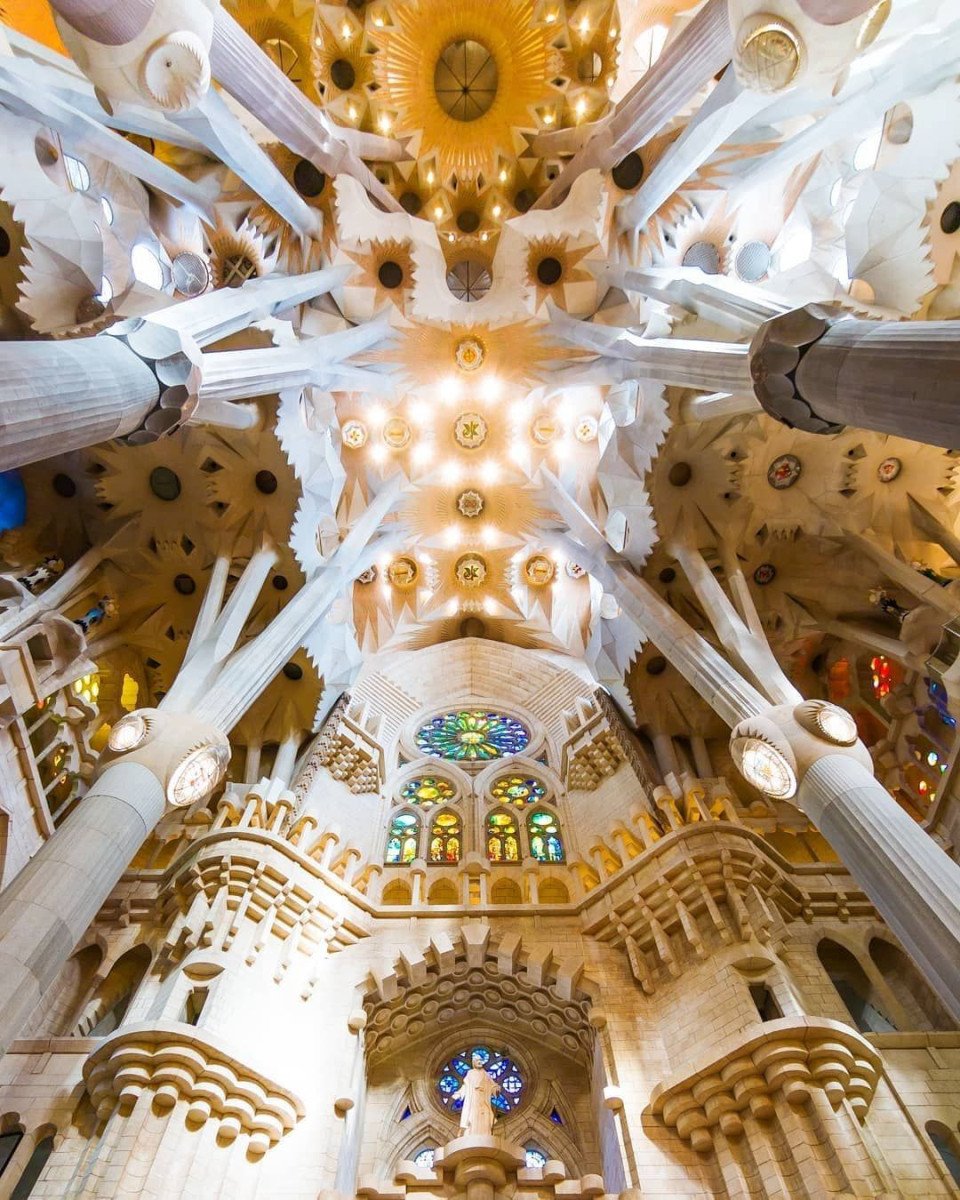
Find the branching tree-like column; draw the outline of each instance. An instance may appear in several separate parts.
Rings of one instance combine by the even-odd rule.
[[[960,327],[953,321],[871,321],[839,316],[825,309],[809,306],[773,318],[759,330],[751,346],[751,370],[757,398],[767,412],[785,424],[809,432],[830,433],[848,425],[949,448],[960,447]]]
[[[731,59],[732,39],[725,0],[709,0],[673,42],[671,42],[629,93],[620,101],[611,117],[598,127],[532,207],[539,209],[554,207],[580,175],[593,168],[609,169],[662,130]],[[535,153],[549,155],[559,136],[551,133],[538,136],[534,144]]]
[[[149,319],[136,318],[120,322],[102,334],[86,339],[0,343],[0,471],[121,437],[135,444],[156,440],[190,420],[248,428],[255,420],[255,412],[213,404],[205,410],[201,402],[203,367],[201,347],[337,287],[346,276],[343,267],[292,277],[274,277],[250,282],[238,289],[222,289],[154,313]],[[323,342],[348,347],[363,340],[352,330]],[[249,366],[239,351],[233,369],[235,378]],[[280,348],[273,352],[278,358],[300,351]]]
[[[589,518],[564,491],[555,477],[546,472],[544,476],[553,506],[578,540],[567,547],[616,599],[641,630],[695,690],[732,729],[731,750],[745,778],[775,799],[791,799],[830,841],[853,876],[940,995],[952,1014],[960,1020],[960,868],[899,806],[873,775],[870,754],[859,740],[852,716],[821,700],[773,706],[734,669],[728,660],[695,631],[623,560],[617,559]]]
[[[342,592],[400,533],[389,533],[374,546],[371,541],[401,492],[399,479],[379,492],[321,574],[311,580],[261,633],[237,650],[244,627],[277,554],[266,544],[251,559],[227,602],[223,603],[230,563],[224,556],[216,562],[182,669],[159,707],[130,713],[115,724],[100,763],[100,772],[80,804],[0,896],[0,1053],[6,1050],[95,917],[137,850],[170,805],[185,806],[203,799],[222,778],[230,759],[227,735]]]

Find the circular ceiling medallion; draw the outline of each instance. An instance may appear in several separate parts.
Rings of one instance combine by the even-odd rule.
[[[482,342],[474,337],[464,337],[457,342],[454,351],[454,356],[457,367],[466,372],[472,372],[482,367],[485,357],[485,349]]]
[[[385,422],[382,431],[382,436],[385,443],[394,450],[400,450],[406,447],[411,441],[411,428],[407,421],[399,417],[392,417]]]
[[[785,22],[767,19],[750,30],[741,42],[739,50],[740,71],[748,86],[761,93],[775,93],[791,85],[799,72],[802,59],[802,44],[797,33]]]
[[[543,554],[537,554],[530,557],[524,565],[524,576],[529,585],[537,588],[547,586],[554,579],[556,568],[552,560]]]
[[[488,432],[487,422],[481,415],[475,412],[464,412],[457,417],[454,428],[454,435],[458,444],[465,449],[474,449],[480,447],[486,440]]]
[[[439,104],[447,115],[460,122],[471,122],[488,113],[496,98],[498,85],[498,69],[495,59],[488,49],[479,42],[467,38],[453,41],[442,50],[434,71],[434,90]]]
[[[448,271],[446,278],[447,286],[455,298],[466,303],[473,303],[483,298],[490,289],[492,282],[490,271],[486,263],[478,259],[464,259]]]
[[[799,479],[802,473],[802,463],[795,455],[785,454],[776,458],[770,463],[767,473],[767,479],[770,486],[777,490],[784,490],[793,486]]]
[[[586,574],[585,568],[580,564],[571,560],[566,563],[565,569],[568,576],[572,579],[578,579],[582,577]]]
[[[171,261],[171,277],[175,290],[185,296],[192,297],[198,296],[207,290],[210,283],[210,272],[206,260],[200,255],[190,251],[185,251],[176,255]]]
[[[367,440],[367,430],[363,423],[358,420],[352,419],[345,422],[342,428],[342,436],[343,444],[349,448],[354,449],[362,448]]]
[[[897,479],[901,473],[903,464],[901,460],[897,457],[887,457],[881,461],[877,468],[877,477],[880,482],[886,484],[890,483]]]
[[[467,489],[460,494],[457,499],[457,508],[463,516],[472,519],[480,516],[485,506],[485,500],[481,493],[473,489]]]
[[[776,567],[770,563],[761,563],[755,570],[753,574],[754,582],[759,586],[767,586],[776,578],[777,572]]]
[[[406,590],[414,586],[418,577],[418,566],[412,558],[405,556],[401,556],[391,562],[387,572],[390,583],[399,590]]]
[[[589,443],[596,439],[598,432],[598,421],[592,414],[584,414],[577,419],[574,428],[575,437],[582,443]]]
[[[531,424],[530,433],[533,440],[537,443],[544,446],[548,445],[556,439],[562,432],[562,427],[557,419],[551,413],[545,412],[537,415]]]
[[[378,576],[378,571],[376,565],[371,565],[358,575],[356,582],[365,585],[375,582]]]
[[[745,243],[738,251],[735,261],[735,269],[738,276],[742,279],[749,282],[758,282],[766,277],[769,271],[772,254],[770,248],[764,241],[751,241]]]
[[[455,575],[459,584],[466,588],[473,588],[480,587],[487,578],[487,566],[485,560],[477,554],[467,554],[458,559],[455,568]]]

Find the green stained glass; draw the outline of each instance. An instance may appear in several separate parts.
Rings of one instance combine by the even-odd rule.
[[[406,864],[412,862],[417,856],[419,836],[419,819],[410,813],[400,813],[391,821],[384,861],[388,864]]]
[[[543,811],[531,813],[528,819],[528,831],[531,856],[542,862],[563,862],[565,855],[558,822],[552,815]]]
[[[426,755],[456,761],[488,761],[522,752],[530,742],[529,732],[521,722],[504,714],[479,710],[462,710],[436,716],[420,728],[416,736],[417,747]]]

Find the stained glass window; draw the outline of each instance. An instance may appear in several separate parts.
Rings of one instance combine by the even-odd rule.
[[[520,850],[517,824],[510,813],[494,812],[487,819],[487,852],[489,860],[493,862],[518,862],[520,858]]]
[[[494,784],[491,790],[492,798],[499,803],[515,805],[519,807],[532,803],[539,802],[545,798],[547,789],[538,779],[517,774],[501,776]]]
[[[392,819],[389,830],[385,859],[386,864],[402,863],[406,864],[411,862],[417,857],[419,836],[419,820],[414,814],[400,813]]]
[[[525,1165],[527,1169],[542,1169],[546,1164],[548,1160],[547,1154],[535,1147],[525,1147]]]
[[[401,789],[401,797],[405,802],[428,810],[435,805],[450,802],[455,796],[455,789],[449,781],[435,776],[425,776],[409,780]]]
[[[892,664],[885,656],[875,656],[871,661],[872,683],[875,697],[880,700],[889,694],[893,685],[893,675]]]
[[[413,1161],[416,1166],[428,1168],[434,1168],[436,1148],[431,1147],[427,1147],[422,1149],[414,1156]]]
[[[564,862],[564,850],[558,822],[551,814],[541,810],[531,814],[528,820],[528,831],[531,856],[542,862]]]
[[[451,1058],[441,1070],[437,1084],[442,1104],[455,1113],[462,1109],[462,1099],[455,1098],[467,1073],[471,1069],[473,1055],[479,1055],[484,1068],[501,1089],[490,1102],[498,1114],[509,1114],[519,1105],[523,1096],[524,1082],[518,1066],[502,1052],[481,1045],[466,1048]]]
[[[456,815],[448,812],[438,813],[431,826],[429,858],[431,862],[458,862],[460,857],[461,841],[461,823]]]
[[[530,733],[521,722],[504,714],[479,710],[463,710],[436,716],[420,728],[416,736],[416,743],[422,753],[435,757],[459,761],[488,761],[522,752],[529,744]]]

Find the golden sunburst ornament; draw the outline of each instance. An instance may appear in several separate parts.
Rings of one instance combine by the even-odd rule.
[[[549,27],[538,23],[531,0],[504,0],[493,6],[486,0],[417,0],[396,7],[395,24],[378,31],[381,51],[374,62],[383,103],[396,113],[396,133],[420,136],[419,156],[435,155],[441,181],[474,179],[482,173],[492,176],[500,155],[514,157],[526,145],[520,131],[537,129],[540,124],[539,114],[555,97],[550,82],[553,57]]]

